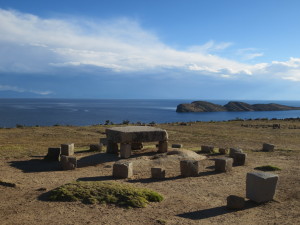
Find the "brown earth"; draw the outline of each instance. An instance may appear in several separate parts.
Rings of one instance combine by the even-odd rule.
[[[212,159],[221,155],[206,155],[183,152],[176,152],[172,154],[156,155],[154,145],[145,146],[145,150],[136,152],[129,160],[134,163],[134,177],[126,180],[117,180],[117,182],[131,183],[137,186],[149,188],[158,192],[164,196],[164,200],[159,203],[150,203],[146,208],[130,209],[121,208],[111,205],[88,205],[78,202],[51,202],[46,200],[47,192],[61,185],[78,180],[85,181],[93,181],[112,180],[112,164],[120,158],[104,153],[81,151],[90,143],[97,143],[100,137],[104,137],[103,132],[106,126],[92,127],[59,127],[11,129],[0,129],[0,181],[16,184],[16,187],[0,185],[0,224],[300,224],[300,178],[299,174],[300,146],[300,121],[237,121],[235,122],[201,123],[193,123],[189,126],[181,126],[177,124],[162,124],[158,126],[167,130],[170,137],[170,143],[183,143],[185,149],[194,150],[200,149],[200,145],[213,145],[217,147],[241,147],[248,155],[247,165],[236,167],[229,173],[214,173],[214,163]],[[254,170],[255,167],[269,164],[279,167],[283,170],[274,172],[279,175],[279,181],[274,201],[259,205],[247,201],[245,210],[235,211],[226,209],[226,197],[232,194],[245,197],[246,173]],[[79,168],[72,171],[61,171],[57,162],[46,162],[42,160],[47,151],[46,146],[52,147],[61,143],[73,141],[78,148],[76,154],[79,160]],[[183,158],[196,158],[201,162],[201,170],[198,177],[181,178],[179,168],[179,160]],[[156,180],[150,179],[150,168],[157,165],[166,167],[166,180]],[[259,151],[264,141],[275,144],[277,149],[273,152],[265,152]],[[275,129],[271,128],[272,123],[281,123],[281,129]]]

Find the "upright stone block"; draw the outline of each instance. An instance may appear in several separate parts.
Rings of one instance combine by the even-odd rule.
[[[228,149],[224,148],[219,148],[219,153],[221,154],[225,154],[223,155],[228,154]]]
[[[155,168],[151,168],[151,177],[155,179],[164,179],[165,177],[165,169],[160,167],[153,167]]]
[[[265,143],[263,145],[263,149],[262,150],[266,152],[269,152],[274,151],[275,146],[271,144]]]
[[[63,170],[74,170],[77,166],[77,161],[76,157],[72,156],[69,156],[61,155],[61,159],[60,163],[62,167]]]
[[[239,210],[244,208],[245,206],[245,199],[242,197],[237,196],[233,195],[231,195],[227,197],[227,208],[230,209]]]
[[[107,150],[106,152],[110,154],[117,154],[118,152],[118,144],[114,142],[110,141],[108,141],[107,144]]]
[[[139,150],[143,149],[143,144],[140,142],[136,142],[131,144],[131,149],[134,150]]]
[[[242,149],[234,148],[230,148],[229,157],[230,157],[234,158],[234,154],[237,153],[243,153],[243,150]]]
[[[172,148],[182,148],[184,146],[181,144],[172,144]]]
[[[122,179],[129,178],[133,176],[133,166],[132,162],[115,162],[113,166],[113,177]]]
[[[215,171],[218,172],[228,172],[232,170],[233,159],[232,158],[228,158],[224,157],[223,158],[219,158],[215,159]]]
[[[214,149],[214,146],[201,146],[201,151],[205,153],[213,153]]]
[[[168,141],[159,141],[158,150],[159,153],[164,153],[168,151]]]
[[[233,159],[233,165],[236,166],[241,166],[245,165],[247,157],[247,154],[245,153],[235,153]]]
[[[101,152],[102,150],[102,144],[91,144],[90,147],[90,151],[97,151]]]
[[[74,155],[74,143],[69,143],[71,144],[61,144],[61,155],[69,156]]]
[[[48,148],[48,153],[44,158],[45,160],[52,161],[59,161],[59,157],[61,153],[61,148]]]
[[[102,146],[107,146],[107,138],[100,138],[100,144],[104,145]]]
[[[187,177],[198,176],[199,172],[199,162],[195,160],[181,160],[180,163],[180,168],[181,174],[183,177]]]
[[[258,203],[261,203],[273,200],[275,193],[278,179],[278,175],[269,173],[261,172],[249,172],[251,173],[247,173],[246,182],[246,197],[249,199]]]
[[[127,143],[121,143],[120,146],[120,157],[123,158],[129,158],[131,155],[131,144]]]

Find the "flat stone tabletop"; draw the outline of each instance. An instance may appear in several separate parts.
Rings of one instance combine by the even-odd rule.
[[[117,143],[124,143],[143,142],[150,142],[163,141],[167,141],[168,139],[168,135],[166,131],[162,129],[148,126],[126,126],[124,127],[119,127],[107,128],[106,130],[107,140],[110,141]]]

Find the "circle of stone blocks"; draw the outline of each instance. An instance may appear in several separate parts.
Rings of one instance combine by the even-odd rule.
[[[155,168],[151,168],[151,177],[155,179],[164,179],[165,177],[165,169],[160,167],[153,167]]]
[[[180,168],[181,174],[183,177],[187,177],[198,176],[199,172],[199,161],[193,160],[181,160],[180,163]]]
[[[50,161],[59,161],[59,159],[61,152],[61,148],[48,148],[48,152],[44,159]]]
[[[100,151],[101,153],[102,149],[102,144],[91,144],[90,147],[90,151]]]
[[[184,146],[181,144],[172,144],[172,148],[182,148]]]
[[[275,193],[278,179],[278,175],[270,173],[260,172],[248,172],[246,178],[246,198],[247,198],[258,203],[268,202],[269,201],[273,200]]]
[[[222,154],[228,154],[228,149],[224,148],[219,148],[219,153]]]
[[[219,158],[215,159],[215,171],[218,172],[228,172],[232,170],[233,160],[232,158],[222,157],[224,158]]]
[[[235,153],[233,159],[233,165],[236,166],[242,166],[246,164],[247,154],[245,153]]]
[[[108,145],[107,144],[107,138],[100,138],[100,144],[102,144],[104,146]]]
[[[227,207],[228,209],[232,209],[239,210],[244,208],[245,206],[245,199],[242,197],[240,197],[235,195],[231,195],[227,197]]]
[[[75,156],[69,156],[61,155],[61,158],[60,163],[62,167],[63,170],[74,170],[77,166],[77,160]]]
[[[243,153],[243,150],[242,149],[234,148],[230,148],[229,154],[229,158],[230,157],[234,158],[235,153]]]
[[[269,152],[274,151],[275,146],[271,144],[265,143],[263,145],[263,149],[262,150],[266,152]]]
[[[205,153],[213,153],[214,149],[214,146],[201,146],[201,151]]]
[[[113,166],[113,176],[114,178],[118,178],[122,179],[125,178],[129,178],[133,176],[133,166],[132,162],[115,162]]]
[[[121,143],[120,146],[120,157],[123,158],[128,158],[132,155],[131,154],[132,147],[130,143]]]
[[[74,143],[71,143],[67,144],[61,144],[61,155],[69,156],[74,155]]]

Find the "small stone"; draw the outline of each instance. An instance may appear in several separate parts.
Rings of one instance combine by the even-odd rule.
[[[72,156],[69,156],[61,155],[61,159],[60,163],[62,167],[63,170],[74,170],[77,166],[77,161],[76,157]]]
[[[122,179],[129,178],[133,176],[133,166],[132,162],[115,162],[113,166],[113,177]]]
[[[61,155],[69,156],[74,155],[74,143],[69,143],[71,144],[61,144]]]
[[[228,172],[232,170],[233,159],[232,158],[222,157],[224,158],[219,158],[215,159],[215,171],[218,172]]]
[[[274,151],[275,146],[271,144],[265,143],[264,142],[262,151],[269,152]]]
[[[234,166],[241,166],[245,165],[247,157],[247,154],[245,153],[235,153],[233,158],[233,162]]]
[[[231,195],[227,197],[227,207],[228,209],[232,209],[239,210],[244,208],[245,206],[245,199],[242,197],[237,196],[233,195]]]
[[[181,144],[172,144],[172,148],[182,148],[184,146]]]
[[[228,154],[228,149],[223,148],[219,148],[219,153],[222,154]]]
[[[230,148],[229,157],[230,157],[234,158],[234,154],[237,153],[243,153],[243,150],[241,149],[234,148]]]
[[[48,148],[48,153],[44,158],[45,160],[50,161],[59,161],[59,157],[61,152],[61,148]]]
[[[155,179],[164,179],[165,177],[165,169],[164,169],[160,167],[153,167],[155,168],[151,168],[151,177]]]
[[[187,177],[198,176],[199,174],[199,161],[193,160],[181,160],[180,163],[180,168],[181,174],[183,177]]]
[[[100,151],[101,153],[102,149],[102,144],[91,144],[90,147],[90,151]]]
[[[131,155],[131,144],[127,143],[121,143],[120,146],[120,157],[123,158],[129,158]]]
[[[214,147],[212,146],[201,146],[201,151],[205,153],[213,153],[214,149]]]

